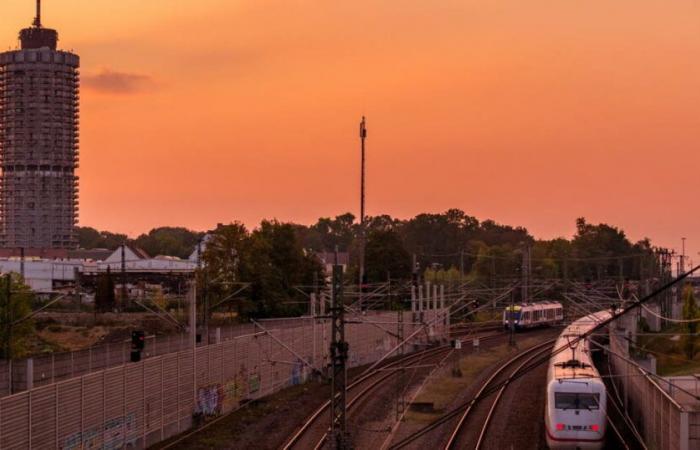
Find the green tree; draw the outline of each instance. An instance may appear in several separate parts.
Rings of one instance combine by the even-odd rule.
[[[377,228],[371,231],[368,235],[365,254],[366,272],[367,281],[371,283],[386,281],[388,275],[395,279],[402,279],[409,278],[411,274],[411,257],[405,249],[398,233],[390,229]]]
[[[258,229],[253,231],[241,269],[245,280],[251,282],[251,297],[254,309],[251,314],[257,317],[269,317],[301,314],[307,310],[306,299],[294,288],[299,285],[311,285],[315,279],[322,280],[322,268],[314,253],[305,251],[296,234],[294,225],[275,221],[263,221]]]
[[[250,236],[245,226],[239,222],[234,222],[227,225],[220,225],[211,232],[204,243],[204,250],[201,257],[201,266],[197,271],[197,284],[198,304],[202,309],[201,313],[210,314],[211,311],[204,311],[205,299],[210,306],[228,299],[227,305],[232,305],[240,317],[246,317],[251,309],[251,304],[240,296],[235,299],[230,298],[240,287],[241,278],[241,266],[248,260],[250,241]]]
[[[684,336],[683,348],[687,359],[692,360],[695,354],[695,347],[697,327],[697,322],[694,321],[698,318],[698,310],[694,296],[694,289],[692,285],[688,284],[684,287],[683,296],[683,319],[687,321],[684,326],[686,333]]]
[[[109,312],[114,310],[116,305],[115,290],[114,282],[109,268],[108,266],[106,273],[100,274],[98,277],[95,295],[95,300],[94,307],[97,312]]]
[[[202,233],[196,232],[183,227],[160,227],[151,230],[148,234],[142,234],[135,240],[135,244],[144,250],[150,255],[154,256],[161,255],[174,256],[182,258],[187,258],[191,253],[202,237]]]
[[[33,299],[33,294],[30,288],[24,282],[21,276],[15,272],[9,275],[3,276],[0,280],[0,350],[4,359],[24,357],[28,350],[28,340],[34,333],[34,321],[30,319],[20,320],[29,316]],[[8,279],[10,283],[9,290],[10,299],[8,303]]]
[[[80,247],[86,249],[103,248],[113,250],[115,249],[124,242],[128,240],[128,237],[124,234],[113,233],[104,231],[99,231],[90,227],[77,227],[78,238]]]

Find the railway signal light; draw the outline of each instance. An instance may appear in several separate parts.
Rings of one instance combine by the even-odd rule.
[[[132,350],[142,351],[145,347],[145,332],[142,330],[134,330],[131,335],[132,339],[132,344],[131,346]]]

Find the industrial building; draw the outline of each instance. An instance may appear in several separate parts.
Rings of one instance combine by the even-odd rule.
[[[78,212],[78,178],[75,173],[78,166],[79,120],[79,56],[70,52],[57,50],[58,31],[42,27],[40,4],[38,0],[36,17],[31,27],[20,31],[20,49],[0,53],[0,164],[2,171],[0,178],[0,248],[24,248],[29,254],[38,249],[72,249],[78,247],[75,229]]]

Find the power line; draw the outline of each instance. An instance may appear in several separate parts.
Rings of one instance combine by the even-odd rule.
[[[570,341],[565,345],[553,350],[551,354],[536,359],[529,364],[522,368],[521,372],[514,375],[510,382],[523,376],[531,370],[548,361],[554,356],[568,349],[579,342],[588,338],[600,329],[618,319],[633,309],[655,297],[698,270],[700,266],[697,266],[689,271],[680,275],[641,299],[636,301],[632,304],[626,306],[619,311],[614,313],[609,318],[599,322],[587,332],[583,333]],[[392,449],[402,448],[417,438],[434,429],[455,417],[468,407],[480,401],[496,391],[506,384],[506,381],[495,384],[490,388],[485,390],[479,395],[449,411],[428,425],[416,431],[390,447]]]

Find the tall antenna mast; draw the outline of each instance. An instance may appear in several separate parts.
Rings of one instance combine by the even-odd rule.
[[[41,0],[37,0],[36,3],[36,16],[32,25],[38,28],[42,27],[41,22]]]
[[[365,267],[365,247],[366,243],[365,226],[365,140],[367,136],[367,133],[365,117],[363,116],[360,125],[361,153],[361,177],[360,210],[360,252],[359,273],[358,296],[358,302],[360,311],[363,311],[363,288]]]

